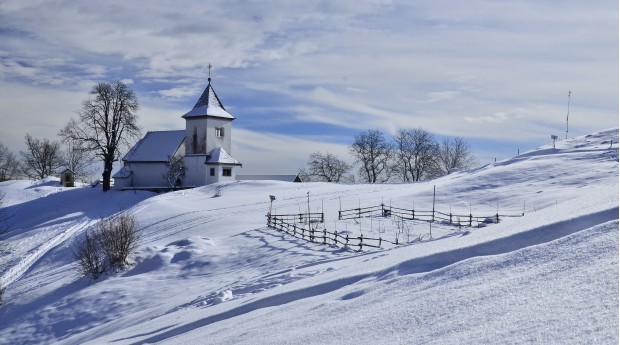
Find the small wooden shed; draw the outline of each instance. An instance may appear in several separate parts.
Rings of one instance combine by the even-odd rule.
[[[60,174],[60,181],[62,186],[65,187],[73,187],[75,186],[74,181],[75,183],[75,174],[71,169],[67,168]]]

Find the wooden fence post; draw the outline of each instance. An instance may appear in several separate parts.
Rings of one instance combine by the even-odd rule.
[[[337,245],[337,239],[338,233],[336,229],[334,232],[334,245],[338,246]]]
[[[434,222],[435,214],[435,184],[433,187],[433,201],[432,218],[432,222]]]

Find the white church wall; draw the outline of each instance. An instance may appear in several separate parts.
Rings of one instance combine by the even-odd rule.
[[[238,171],[239,167],[234,165],[221,165],[209,164],[206,169],[207,175],[207,184],[222,182],[236,181],[237,169]],[[231,176],[225,176],[224,171],[225,169],[229,170]]]
[[[204,154],[208,153],[206,144],[207,132],[207,127],[206,122],[204,116],[199,118],[190,118],[186,119],[186,127],[185,152],[188,154]]]
[[[209,117],[206,122],[206,134],[207,153],[216,148],[222,147],[226,152],[231,153],[231,145],[232,129],[231,120]],[[222,135],[218,137],[218,129],[221,129],[220,133]]]
[[[116,190],[120,190],[124,188],[131,187],[132,176],[128,176],[130,177],[122,178],[114,178],[114,189]]]
[[[163,162],[133,162],[127,166],[129,170],[133,171],[132,187],[161,187],[169,185],[164,177],[167,172],[168,168],[167,164]]]
[[[205,165],[206,155],[186,155],[184,158],[184,164],[186,169],[185,173],[184,184],[186,186],[199,186],[207,184],[205,173]]]

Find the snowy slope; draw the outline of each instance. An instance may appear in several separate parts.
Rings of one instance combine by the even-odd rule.
[[[239,182],[162,194],[111,191],[106,194],[91,188],[62,189],[49,180],[38,183],[16,181],[0,183],[9,205],[5,210],[13,214],[7,239],[6,262],[0,269],[2,285],[7,285],[6,304],[0,310],[0,343],[132,344],[155,343],[183,344],[364,343],[618,343],[618,128],[538,148],[508,160],[453,174],[424,184],[340,185],[321,183]],[[505,218],[498,224],[460,229],[436,223],[430,237],[428,223],[418,222],[410,225],[423,240],[361,252],[309,243],[264,227],[270,194],[276,196],[274,213],[304,213],[309,192],[312,212],[325,211],[328,230],[347,228],[351,232],[368,225],[388,237],[396,224],[386,219],[341,222],[336,221],[339,209],[387,204],[406,208],[430,209],[435,186],[437,210],[466,214],[526,214],[522,217]],[[132,268],[93,282],[77,278],[72,268],[71,248],[82,233],[101,218],[124,209],[136,215],[144,236]]]

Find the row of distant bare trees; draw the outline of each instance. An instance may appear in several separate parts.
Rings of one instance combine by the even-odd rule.
[[[24,175],[33,178],[43,178],[58,173],[60,168],[69,168],[79,177],[85,177],[93,173],[90,169],[93,163],[99,158],[103,163],[103,191],[109,190],[113,162],[118,160],[122,149],[129,147],[130,143],[139,137],[140,131],[137,125],[137,117],[136,113],[139,107],[135,93],[122,82],[107,83],[103,82],[95,85],[90,91],[90,95],[82,104],[82,108],[77,117],[70,120],[59,133],[60,141],[54,140],[34,138],[29,133],[25,135],[26,151],[20,151],[21,161],[0,142],[0,181],[13,179],[20,175]]]
[[[13,179],[20,175],[32,178],[42,178],[59,173],[61,168],[69,168],[79,177],[85,177],[92,173],[91,167],[95,160],[95,157],[75,142],[69,141],[63,145],[60,141],[56,141],[47,139],[37,139],[28,134],[25,137],[26,150],[20,152],[21,160],[16,157],[7,147],[0,143],[0,182]]]
[[[300,173],[305,181],[346,182],[355,182],[355,177],[351,172],[354,168],[358,168],[358,181],[366,183],[374,183],[392,181],[410,182],[428,180],[446,175],[453,169],[466,169],[475,165],[476,161],[471,148],[465,140],[459,137],[443,139],[439,142],[432,133],[422,128],[416,129],[399,129],[392,137],[387,137],[379,130],[369,130],[363,131],[356,135],[349,151],[355,162],[350,164],[330,153],[315,152],[310,155],[306,170],[302,169]]]

